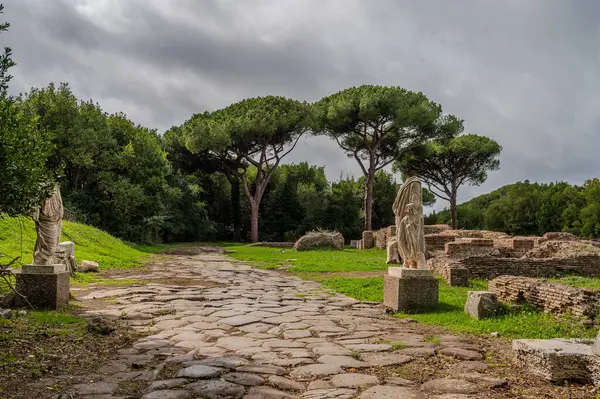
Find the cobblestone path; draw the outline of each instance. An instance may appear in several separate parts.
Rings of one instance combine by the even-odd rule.
[[[164,264],[153,265],[138,276],[127,275],[128,279],[190,279],[204,286],[151,284],[121,288],[103,286],[78,298],[83,301],[103,299],[110,304],[103,309],[92,311],[107,317],[126,319],[135,329],[150,329],[152,334],[137,341],[132,348],[118,351],[113,362],[99,366],[97,373],[70,387],[68,392],[75,398],[110,398],[141,397],[145,399],[227,398],[268,399],[302,398],[306,399],[347,398],[434,399],[505,398],[505,381],[492,376],[486,368],[483,349],[458,336],[441,335],[431,342],[415,330],[417,325],[390,317],[380,304],[366,303],[330,292],[317,283],[269,271],[255,269],[216,253],[204,253],[197,255],[168,255]],[[424,378],[417,370],[447,368],[451,366],[443,376]],[[118,394],[126,386],[136,386],[141,393],[130,396]]]

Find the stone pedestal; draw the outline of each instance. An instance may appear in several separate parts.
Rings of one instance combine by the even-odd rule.
[[[363,249],[370,249],[374,247],[374,239],[373,232],[371,231],[363,231],[362,236],[363,245]]]
[[[16,274],[16,288],[18,292],[25,296],[32,305],[37,308],[42,308],[57,309],[67,304],[69,299],[70,283],[70,276],[64,264],[58,264],[54,265],[24,265],[21,272]]]
[[[438,303],[438,281],[433,275],[431,271],[423,269],[410,269],[399,267],[389,267],[388,274],[384,278],[384,305],[396,311],[407,312],[421,311],[436,307]]]

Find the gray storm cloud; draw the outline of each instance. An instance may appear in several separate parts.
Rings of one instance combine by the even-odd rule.
[[[181,123],[195,113],[219,108],[246,97],[275,94],[311,101],[350,86],[365,84],[397,85],[422,92],[443,106],[444,110],[464,118],[466,131],[492,137],[504,146],[500,171],[492,173],[483,187],[464,187],[458,195],[461,201],[518,180],[548,181],[563,180],[578,184],[599,174],[600,166],[598,131],[600,103],[598,72],[600,48],[600,1],[514,0],[399,1],[391,0],[253,0],[249,1],[135,0],[1,0],[6,6],[4,17],[13,25],[0,44],[12,47],[17,65],[11,90],[16,93],[53,82],[68,82],[78,97],[98,101],[107,112],[122,111],[138,123],[163,131]],[[334,144],[323,137],[304,139],[286,161],[304,161],[325,166],[329,179],[335,179],[345,170],[359,176],[359,167]],[[447,205],[439,201],[437,209]]]

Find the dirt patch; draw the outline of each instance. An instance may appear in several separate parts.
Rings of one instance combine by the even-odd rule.
[[[40,392],[52,393],[61,391],[65,385],[71,384],[81,376],[95,374],[99,365],[115,357],[117,350],[129,346],[144,334],[127,329],[123,324],[116,324],[117,330],[108,336],[89,332],[83,319],[67,313],[60,313],[55,318],[40,316],[19,317],[0,323],[0,398],[43,398]],[[59,375],[69,375],[69,380],[54,377]]]

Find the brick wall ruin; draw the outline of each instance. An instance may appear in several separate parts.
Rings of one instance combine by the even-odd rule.
[[[555,314],[561,314],[569,312],[581,316],[592,318],[596,317],[597,311],[598,301],[600,301],[600,291],[591,289],[580,288],[559,284],[550,283],[540,279],[518,276],[502,276],[489,281],[488,289],[496,294],[498,298],[504,301],[517,302],[524,300],[537,309]]]

